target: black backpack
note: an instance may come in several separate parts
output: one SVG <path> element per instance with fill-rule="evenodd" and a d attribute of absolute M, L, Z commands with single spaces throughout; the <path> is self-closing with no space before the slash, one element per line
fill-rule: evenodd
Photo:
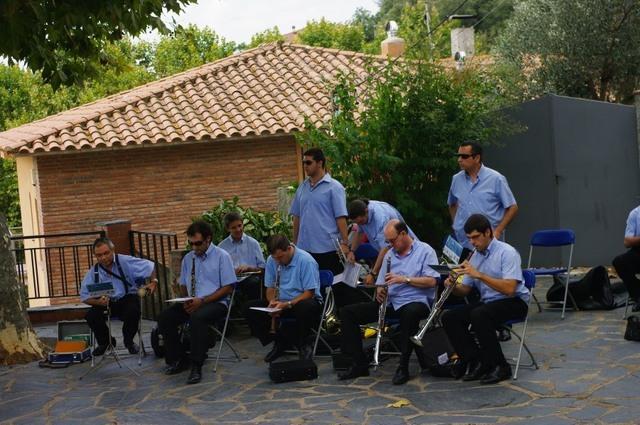
<path fill-rule="evenodd" d="M 627 322 L 626 331 L 625 329 L 624 339 L 631 341 L 640 341 L 640 317 L 634 315 L 627 318 Z"/>
<path fill-rule="evenodd" d="M 578 308 L 582 310 L 609 310 L 617 307 L 606 268 L 603 266 L 597 266 L 588 271 L 581 279 L 569 282 L 569 293 L 576 302 Z M 566 279 L 565 275 L 555 275 L 553 284 L 547 292 L 546 297 L 548 302 L 562 302 L 564 298 L 565 284 Z"/>

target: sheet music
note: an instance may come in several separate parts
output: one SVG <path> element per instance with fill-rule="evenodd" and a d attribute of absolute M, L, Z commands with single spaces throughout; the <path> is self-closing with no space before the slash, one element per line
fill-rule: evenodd
<path fill-rule="evenodd" d="M 445 242 L 445 246 L 443 248 L 443 256 L 452 263 L 459 263 L 461 254 L 463 250 L 463 246 L 452 237 L 448 236 Z"/>
<path fill-rule="evenodd" d="M 282 310 L 278 308 L 260 307 L 250 307 L 250 309 L 254 310 L 261 311 L 269 313 L 272 313 L 277 312 Z"/>
<path fill-rule="evenodd" d="M 89 294 L 89 297 L 93 298 L 97 297 L 106 296 L 110 296 L 115 294 L 115 290 L 112 281 L 107 281 L 105 282 L 91 283 L 87 284 L 87 290 Z"/>
<path fill-rule="evenodd" d="M 180 298 L 175 298 L 166 300 L 165 302 L 170 303 L 183 303 L 193 299 L 193 297 L 178 297 Z"/>
<path fill-rule="evenodd" d="M 343 282 L 350 286 L 354 288 L 358 285 L 358 279 L 363 266 L 359 264 L 347 262 L 345 265 L 344 271 L 338 275 L 334 276 L 333 284 Z"/>

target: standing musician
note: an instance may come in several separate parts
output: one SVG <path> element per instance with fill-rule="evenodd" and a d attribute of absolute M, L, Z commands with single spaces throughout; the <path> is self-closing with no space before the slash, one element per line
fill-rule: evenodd
<path fill-rule="evenodd" d="M 386 243 L 392 248 L 385 256 L 384 263 L 390 259 L 390 271 L 383 269 L 377 279 L 376 301 L 364 302 L 341 308 L 342 352 L 352 357 L 353 361 L 352 366 L 346 371 L 338 375 L 339 380 L 350 379 L 369 375 L 369 364 L 363 349 L 359 325 L 373 322 L 378 319 L 380 303 L 384 300 L 386 291 L 388 291 L 386 316 L 400 318 L 400 346 L 401 354 L 399 364 L 392 381 L 394 385 L 405 384 L 410 378 L 408 368 L 411 352 L 414 347 L 410 339 L 418 330 L 420 320 L 426 318 L 429 312 L 428 306 L 434 297 L 435 288 L 439 274 L 427 265 L 438 263 L 435 251 L 426 243 L 414 240 L 409 234 L 408 225 L 394 218 L 385 225 L 384 232 Z M 426 363 L 422 350 L 415 348 L 421 367 L 426 368 Z"/>
<path fill-rule="evenodd" d="M 133 340 L 138 330 L 141 312 L 138 291 L 141 282 L 149 278 L 149 284 L 143 286 L 153 293 L 157 286 L 154 263 L 148 260 L 115 253 L 113 242 L 108 238 L 102 237 L 96 239 L 92 245 L 97 262 L 86 274 L 81 284 L 80 296 L 81 301 L 91 306 L 86 316 L 87 322 L 95 335 L 98 345 L 92 353 L 95 357 L 104 354 L 109 345 L 109 330 L 106 324 L 106 313 L 108 305 L 113 314 L 121 318 L 123 322 L 122 332 L 125 346 L 131 354 L 138 354 L 139 348 Z M 112 282 L 115 293 L 108 297 L 91 297 L 88 288 L 90 283 Z M 115 338 L 112 337 L 111 345 L 115 346 Z"/>
<path fill-rule="evenodd" d="M 363 198 L 354 200 L 348 206 L 349 219 L 357 224 L 358 233 L 351 243 L 351 251 L 348 255 L 349 261 L 355 261 L 354 253 L 360 244 L 361 237 L 364 233 L 368 237 L 369 242 L 378 252 L 378 256 L 375 263 L 371 271 L 365 278 L 365 284 L 372 285 L 375 281 L 382 265 L 382 261 L 389 248 L 385 243 L 384 230 L 386 223 L 393 219 L 404 220 L 398 210 L 386 202 L 370 200 Z M 413 240 L 419 240 L 409 227 L 408 231 Z"/>
<path fill-rule="evenodd" d="M 320 269 L 330 270 L 335 276 L 343 271 L 334 241 L 338 239 L 342 252 L 345 256 L 349 253 L 346 202 L 345 190 L 341 183 L 331 177 L 326 170 L 326 159 L 322 150 L 314 147 L 304 152 L 303 166 L 307 177 L 298 188 L 289 212 L 293 217 L 293 242 L 297 247 L 306 251 L 317 261 Z M 337 306 L 339 307 L 368 299 L 366 294 L 343 283 L 336 283 L 332 288 Z"/>
<path fill-rule="evenodd" d="M 266 243 L 270 255 L 267 261 L 265 273 L 266 300 L 256 300 L 249 303 L 246 316 L 252 336 L 257 337 L 264 347 L 274 340 L 273 348 L 264 358 L 265 362 L 271 362 L 283 355 L 290 341 L 298 348 L 301 359 L 312 359 L 313 351 L 311 329 L 318 326 L 322 310 L 321 303 L 319 269 L 317 263 L 310 254 L 294 245 L 283 235 L 272 235 Z M 276 319 L 291 317 L 296 318 L 293 326 L 279 326 L 276 330 L 272 328 L 274 316 Z M 267 307 L 281 309 L 277 312 L 269 313 L 252 309 L 251 307 Z M 295 332 L 291 333 L 292 327 Z"/>
<path fill-rule="evenodd" d="M 465 296 L 475 287 L 480 293 L 481 300 L 443 313 L 442 322 L 445 330 L 460 359 L 453 367 L 452 374 L 458 380 L 461 376 L 464 381 L 480 380 L 482 384 L 496 383 L 511 377 L 511 366 L 506 362 L 496 335 L 497 327 L 509 320 L 520 319 L 526 316 L 528 307 L 529 291 L 524 285 L 521 267 L 521 258 L 517 251 L 511 246 L 494 238 L 491 224 L 488 218 L 480 214 L 472 214 L 463 227 L 471 244 L 476 250 L 468 261 L 464 261 L 460 269 L 456 269 L 455 273 L 464 275 L 462 284 L 454 287 L 454 295 Z M 446 285 L 456 284 L 449 278 L 445 281 Z M 473 334 L 469 330 L 470 324 Z"/>
<path fill-rule="evenodd" d="M 178 334 L 178 327 L 188 321 L 190 325 L 190 351 L 191 371 L 186 384 L 194 384 L 200 382 L 202 375 L 202 367 L 209 344 L 207 327 L 226 317 L 229 297 L 236 282 L 236 277 L 231 258 L 228 253 L 212 244 L 212 227 L 207 223 L 200 220 L 192 223 L 187 229 L 188 243 L 193 249 L 183 257 L 179 281 L 172 286 L 175 294 L 180 297 L 192 297 L 184 303 L 176 303 L 161 312 L 158 318 L 159 333 L 164 336 L 166 369 L 164 374 L 171 375 L 184 371 L 188 366 L 188 360 Z"/>
<path fill-rule="evenodd" d="M 256 272 L 263 273 L 265 266 L 265 262 L 261 247 L 257 240 L 244 233 L 244 229 L 242 216 L 237 212 L 229 212 L 223 219 L 226 230 L 229 232 L 229 236 L 220 242 L 217 246 L 227 251 L 230 255 L 237 275 L 249 272 Z M 242 280 L 239 287 L 249 300 L 257 299 L 261 297 L 261 286 L 262 284 L 260 274 L 253 274 Z"/>

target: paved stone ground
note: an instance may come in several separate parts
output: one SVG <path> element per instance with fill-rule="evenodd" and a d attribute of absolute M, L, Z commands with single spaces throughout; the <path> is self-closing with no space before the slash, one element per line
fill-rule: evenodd
<path fill-rule="evenodd" d="M 204 364 L 205 377 L 200 384 L 188 386 L 184 384 L 187 374 L 169 377 L 162 374 L 163 361 L 149 355 L 140 368 L 134 358 L 124 360 L 142 374 L 139 378 L 111 362 L 80 382 L 78 377 L 89 368 L 89 364 L 75 365 L 65 369 L 41 369 L 34 363 L 0 370 L 0 424 L 187 424 L 210 423 L 275 424 L 517 424 L 561 424 L 640 423 L 640 344 L 623 340 L 624 325 L 621 309 L 605 312 L 569 312 L 564 322 L 557 311 L 538 312 L 532 310 L 527 340 L 541 366 L 539 370 L 521 369 L 518 380 L 487 386 L 418 374 L 418 364 L 412 364 L 413 379 L 404 386 L 394 386 L 389 383 L 396 364 L 393 358 L 371 376 L 346 383 L 338 382 L 328 359 L 317 359 L 320 377 L 314 381 L 274 384 L 269 381 L 266 365 L 260 359 L 268 351 L 241 331 L 235 332 L 232 341 L 246 358 L 240 363 L 223 362 L 215 375 L 212 360 Z M 517 346 L 513 340 L 503 344 L 507 356 L 515 355 Z M 387 405 L 405 398 L 410 405 L 393 409 Z M 53 326 L 37 328 L 42 336 L 53 336 Z"/>

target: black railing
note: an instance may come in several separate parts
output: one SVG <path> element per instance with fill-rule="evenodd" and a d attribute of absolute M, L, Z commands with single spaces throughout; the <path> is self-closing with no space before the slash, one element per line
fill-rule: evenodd
<path fill-rule="evenodd" d="M 156 320 L 158 315 L 163 310 L 165 300 L 172 297 L 171 288 L 171 252 L 179 249 L 178 244 L 178 239 L 176 233 L 158 232 L 129 231 L 130 247 L 130 251 L 132 256 L 148 259 L 155 263 L 157 276 L 159 282 L 156 294 L 152 296 L 147 296 L 143 298 L 143 317 L 146 319 Z"/>
<path fill-rule="evenodd" d="M 92 245 L 95 238 L 106 235 L 103 231 L 92 231 L 88 232 L 62 233 L 25 236 L 21 235 L 11 236 L 12 250 L 16 259 L 16 270 L 19 282 L 27 289 L 28 299 L 49 299 L 71 297 L 78 297 L 82 280 L 86 272 L 93 265 L 93 258 Z M 44 246 L 25 247 L 25 241 L 34 241 L 43 240 Z M 42 279 L 46 279 L 46 291 L 42 284 Z"/>

